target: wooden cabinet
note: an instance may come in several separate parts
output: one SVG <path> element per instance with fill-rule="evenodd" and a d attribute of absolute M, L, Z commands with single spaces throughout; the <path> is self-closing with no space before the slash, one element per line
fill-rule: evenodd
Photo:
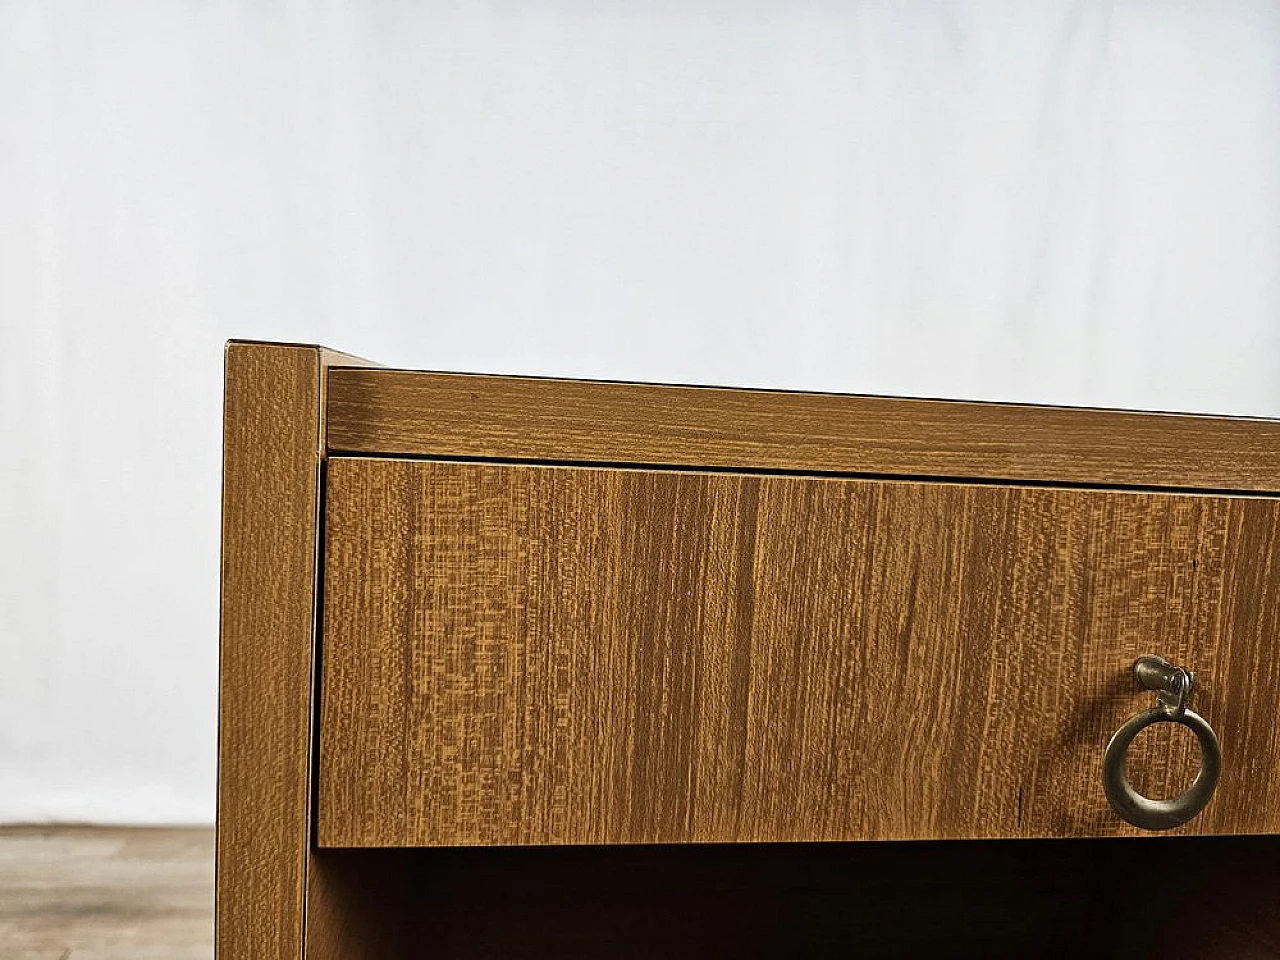
<path fill-rule="evenodd" d="M 1280 670 L 1272 651 L 1280 626 L 1280 428 L 1274 421 L 406 372 L 370 368 L 315 348 L 232 343 L 227 360 L 219 835 L 220 957 L 792 955 L 1096 955 L 1273 956 L 1280 938 L 1280 882 L 1271 878 L 1280 827 Z M 1102 752 L 1120 724 L 1156 703 L 1132 678 L 1135 659 L 1152 652 L 1197 671 L 1193 703 L 1222 741 L 1222 779 L 1205 809 L 1154 844 L 1112 809 L 1102 788 Z M 1128 779 L 1148 797 L 1176 795 L 1197 774 L 1201 750 L 1183 727 L 1159 723 L 1132 746 Z"/>

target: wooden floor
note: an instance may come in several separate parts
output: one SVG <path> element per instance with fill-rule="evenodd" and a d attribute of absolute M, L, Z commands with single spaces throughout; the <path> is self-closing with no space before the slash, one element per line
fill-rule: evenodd
<path fill-rule="evenodd" d="M 213 878 L 214 836 L 213 829 L 0 827 L 0 960 L 210 960 L 213 954 Z"/>

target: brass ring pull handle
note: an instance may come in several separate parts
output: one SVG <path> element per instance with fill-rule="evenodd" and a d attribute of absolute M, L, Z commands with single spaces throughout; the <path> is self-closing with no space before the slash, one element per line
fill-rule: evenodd
<path fill-rule="evenodd" d="M 1110 804 L 1123 819 L 1140 828 L 1150 830 L 1165 830 L 1181 825 L 1196 816 L 1210 800 L 1218 783 L 1222 762 L 1220 745 L 1214 732 L 1206 720 L 1186 707 L 1194 685 L 1194 674 L 1154 656 L 1143 656 L 1134 663 L 1134 675 L 1145 688 L 1159 691 L 1159 705 L 1130 719 L 1112 737 L 1106 749 L 1103 764 L 1103 787 Z M 1135 737 L 1148 726 L 1162 722 L 1179 723 L 1191 729 L 1198 739 L 1201 751 L 1201 768 L 1192 785 L 1181 795 L 1167 800 L 1153 800 L 1137 793 L 1128 780 L 1126 764 L 1128 750 Z"/>

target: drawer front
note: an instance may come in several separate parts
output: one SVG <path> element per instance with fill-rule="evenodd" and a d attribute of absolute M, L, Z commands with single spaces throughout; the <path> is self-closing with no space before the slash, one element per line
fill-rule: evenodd
<path fill-rule="evenodd" d="M 1134 659 L 1153 652 L 1199 672 L 1193 705 L 1217 729 L 1225 759 L 1217 794 L 1200 815 L 1174 833 L 1248 833 L 1280 830 L 1280 667 L 1274 645 L 1280 634 L 1280 514 L 1276 499 L 1126 491 L 372 458 L 332 458 L 327 473 L 318 826 L 323 846 L 372 846 L 1082 836 L 1138 833 L 1111 811 L 1101 787 L 1102 756 L 1111 732 L 1155 701 L 1131 679 Z M 1147 796 L 1171 796 L 1192 780 L 1200 755 L 1185 729 L 1162 723 L 1139 739 L 1130 755 L 1130 779 Z"/>

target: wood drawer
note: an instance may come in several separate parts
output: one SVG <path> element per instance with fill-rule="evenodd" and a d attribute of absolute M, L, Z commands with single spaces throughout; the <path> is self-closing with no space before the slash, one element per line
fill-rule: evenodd
<path fill-rule="evenodd" d="M 1101 787 L 1102 753 L 1113 730 L 1154 700 L 1131 679 L 1135 657 L 1156 652 L 1200 672 L 1195 706 L 1217 729 L 1225 759 L 1218 792 L 1202 814 L 1175 832 L 1228 835 L 1280 830 L 1279 744 L 1280 501 L 1262 496 L 750 473 L 333 456 L 326 467 L 317 841 L 327 847 L 1100 836 L 1139 833 L 1111 811 Z M 1185 730 L 1161 724 L 1134 747 L 1129 768 L 1135 786 L 1150 796 L 1173 795 L 1193 778 L 1200 754 Z"/>

